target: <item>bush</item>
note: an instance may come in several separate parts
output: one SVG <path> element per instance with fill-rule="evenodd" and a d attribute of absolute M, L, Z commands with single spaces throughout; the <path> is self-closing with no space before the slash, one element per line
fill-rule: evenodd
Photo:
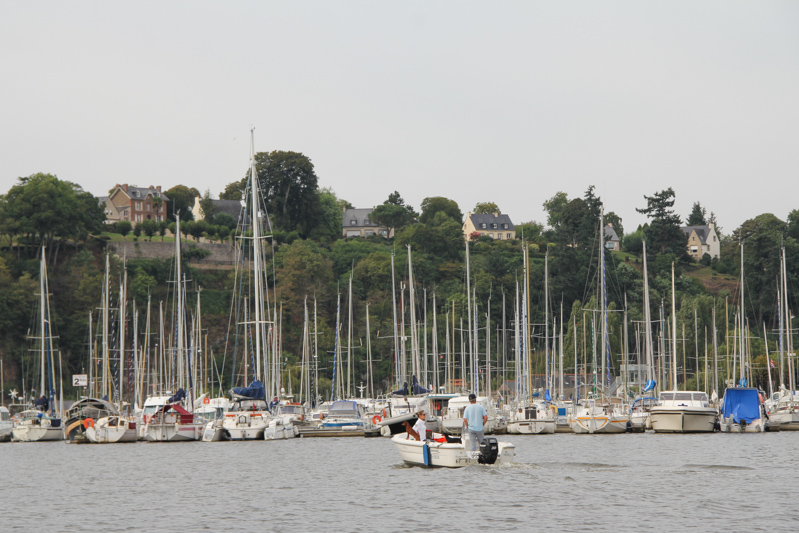
<path fill-rule="evenodd" d="M 712 260 L 711 256 L 707 253 L 704 253 L 701 259 L 701 263 L 706 266 L 710 266 L 712 262 Z"/>
<path fill-rule="evenodd" d="M 123 220 L 116 223 L 116 232 L 120 234 L 125 237 L 132 231 L 132 225 L 129 221 Z"/>

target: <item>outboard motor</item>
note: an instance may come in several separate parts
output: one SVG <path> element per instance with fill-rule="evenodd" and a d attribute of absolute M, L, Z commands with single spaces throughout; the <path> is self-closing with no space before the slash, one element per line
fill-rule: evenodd
<path fill-rule="evenodd" d="M 493 464 L 496 462 L 499 453 L 497 440 L 493 437 L 489 437 L 482 440 L 480 444 L 480 449 L 478 459 L 478 464 Z"/>

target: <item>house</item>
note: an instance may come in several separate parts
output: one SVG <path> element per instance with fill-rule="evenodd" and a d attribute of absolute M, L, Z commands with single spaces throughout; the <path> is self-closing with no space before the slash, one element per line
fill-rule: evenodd
<path fill-rule="evenodd" d="M 516 230 L 508 215 L 499 213 L 483 214 L 473 214 L 469 211 L 465 218 L 463 225 L 464 238 L 468 241 L 475 232 L 481 236 L 486 235 L 494 239 L 501 240 L 510 240 L 516 238 Z"/>
<path fill-rule="evenodd" d="M 389 231 L 389 229 L 372 222 L 369 218 L 374 208 L 355 208 L 351 209 L 344 209 L 343 214 L 343 230 L 342 237 L 367 237 L 375 235 L 380 235 L 384 237 L 393 237 L 393 230 Z"/>
<path fill-rule="evenodd" d="M 711 258 L 720 259 L 720 242 L 713 223 L 706 225 L 680 227 L 688 239 L 687 246 L 687 253 L 697 261 L 701 260 L 704 254 L 709 254 Z"/>
<path fill-rule="evenodd" d="M 242 214 L 243 208 L 242 201 L 236 200 L 211 200 L 212 202 L 214 216 L 223 212 L 228 214 L 238 221 Z M 200 207 L 201 198 L 198 194 L 195 198 L 194 204 L 192 208 L 192 213 L 195 221 L 203 220 L 205 218 Z"/>
<path fill-rule="evenodd" d="M 620 251 L 620 240 L 612 224 L 607 224 L 604 229 L 605 243 L 606 250 L 611 251 Z"/>
<path fill-rule="evenodd" d="M 161 186 L 151 186 L 146 188 L 133 186 L 126 184 L 117 184 L 110 196 L 99 198 L 101 202 L 105 198 L 106 223 L 110 224 L 123 220 L 129 221 L 134 225 L 145 220 L 165 221 L 166 219 L 168 197 L 161 192 Z"/>

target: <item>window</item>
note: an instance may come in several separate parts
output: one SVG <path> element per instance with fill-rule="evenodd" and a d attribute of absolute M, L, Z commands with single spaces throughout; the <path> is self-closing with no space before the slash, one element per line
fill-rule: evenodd
<path fill-rule="evenodd" d="M 384 237 L 387 237 L 388 234 L 388 230 L 384 229 L 380 229 L 379 232 L 380 235 Z"/>
<path fill-rule="evenodd" d="M 353 226 L 357 225 L 357 220 L 355 219 L 351 219 L 351 226 Z"/>
<path fill-rule="evenodd" d="M 691 246 L 691 253 L 696 254 L 698 251 L 698 246 Z"/>
<path fill-rule="evenodd" d="M 507 239 L 512 239 L 512 235 L 511 233 L 507 233 L 506 236 Z"/>
<path fill-rule="evenodd" d="M 492 229 L 497 229 L 497 225 L 496 223 L 492 223 Z"/>
<path fill-rule="evenodd" d="M 145 204 L 146 211 L 151 211 L 151 205 L 149 202 Z"/>
<path fill-rule="evenodd" d="M 713 239 L 713 241 L 716 242 L 716 237 L 714 234 Z"/>
<path fill-rule="evenodd" d="M 507 223 L 503 223 L 502 227 L 504 228 L 502 229 L 508 229 L 508 225 Z"/>
<path fill-rule="evenodd" d="M 486 223 L 481 223 L 481 229 L 486 229 Z"/>
<path fill-rule="evenodd" d="M 371 225 L 371 222 L 369 217 L 366 217 L 364 220 L 364 225 Z"/>
<path fill-rule="evenodd" d="M 372 230 L 365 230 L 364 235 L 367 237 L 375 235 L 375 232 Z"/>
<path fill-rule="evenodd" d="M 347 233 L 347 237 L 358 237 L 360 236 L 360 232 L 356 230 L 348 230 Z"/>
<path fill-rule="evenodd" d="M 494 238 L 494 234 L 493 233 L 489 233 L 489 237 L 493 238 L 492 239 Z"/>
<path fill-rule="evenodd" d="M 502 238 L 502 233 L 497 233 L 497 239 L 501 240 Z"/>

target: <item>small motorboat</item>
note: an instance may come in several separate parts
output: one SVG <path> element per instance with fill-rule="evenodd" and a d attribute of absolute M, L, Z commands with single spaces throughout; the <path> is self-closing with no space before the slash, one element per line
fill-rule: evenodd
<path fill-rule="evenodd" d="M 511 463 L 515 457 L 515 445 L 508 442 L 499 442 L 493 437 L 487 437 L 480 444 L 478 452 L 470 452 L 471 447 L 468 438 L 464 438 L 434 433 L 432 440 L 418 441 L 407 433 L 400 433 L 392 436 L 392 441 L 399 452 L 402 459 L 406 464 L 419 466 L 455 468 L 478 464 L 500 464 Z"/>

